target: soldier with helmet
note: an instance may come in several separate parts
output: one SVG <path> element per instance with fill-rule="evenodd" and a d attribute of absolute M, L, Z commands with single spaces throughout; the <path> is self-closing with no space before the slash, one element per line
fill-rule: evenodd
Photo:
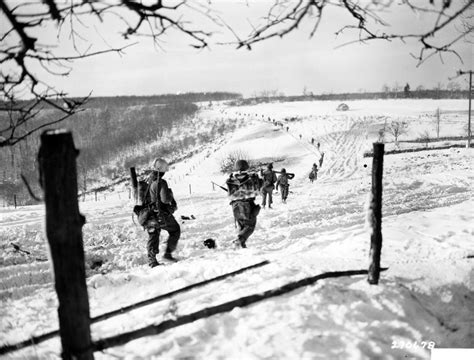
<path fill-rule="evenodd" d="M 276 185 L 276 191 L 278 191 L 279 186 L 281 190 L 281 198 L 283 203 L 286 203 L 289 191 L 289 180 L 293 179 L 295 175 L 290 173 L 287 173 L 285 168 L 281 168 L 280 175 L 277 180 Z"/>
<path fill-rule="evenodd" d="M 261 177 L 263 178 L 262 193 L 262 205 L 264 209 L 266 205 L 267 196 L 268 198 L 268 208 L 272 208 L 273 198 L 272 193 L 275 187 L 275 184 L 277 180 L 277 176 L 273 170 L 273 164 L 268 162 L 266 171 L 261 170 Z"/>
<path fill-rule="evenodd" d="M 180 237 L 180 227 L 173 215 L 177 209 L 177 205 L 172 192 L 167 183 L 163 178 L 169 167 L 168 163 L 164 159 L 158 158 L 153 161 L 154 177 L 150 186 L 150 192 L 151 202 L 153 205 L 154 215 L 149 219 L 145 225 L 149 237 L 147 245 L 149 267 L 154 267 L 159 265 L 156 256 L 159 251 L 159 239 L 161 230 L 166 230 L 169 234 L 166 250 L 162 260 L 169 261 L 177 261 L 171 254 L 176 249 L 178 241 Z"/>
<path fill-rule="evenodd" d="M 260 206 L 255 204 L 255 199 L 260 193 L 261 181 L 257 174 L 249 172 L 249 163 L 245 160 L 237 160 L 234 168 L 235 172 L 231 173 L 226 183 L 228 188 L 228 193 L 234 216 L 238 229 L 237 239 L 233 242 L 238 246 L 243 248 L 247 247 L 246 242 L 255 229 L 258 214 L 260 210 Z"/>
<path fill-rule="evenodd" d="M 315 162 L 312 167 L 311 171 L 309 175 L 309 178 L 312 184 L 317 178 L 318 171 L 318 167 Z"/>

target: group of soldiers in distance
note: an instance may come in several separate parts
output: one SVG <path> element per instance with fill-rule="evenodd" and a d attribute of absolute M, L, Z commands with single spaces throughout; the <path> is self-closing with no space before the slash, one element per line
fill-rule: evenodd
<path fill-rule="evenodd" d="M 289 192 L 289 180 L 293 179 L 295 175 L 287 172 L 284 168 L 279 171 L 274 171 L 272 163 L 267 164 L 266 169 L 259 172 L 251 171 L 249 164 L 246 160 L 240 159 L 235 162 L 234 170 L 229 176 L 226 182 L 228 195 L 237 228 L 237 238 L 233 241 L 235 246 L 239 248 L 247 248 L 246 242 L 255 229 L 258 214 L 262 208 L 272 208 L 273 200 L 273 190 L 280 190 L 282 203 L 286 203 Z M 177 261 L 172 254 L 176 248 L 181 232 L 180 226 L 173 215 L 178 207 L 172 191 L 164 177 L 165 173 L 169 170 L 169 165 L 164 159 L 158 158 L 153 161 L 153 170 L 148 179 L 147 193 L 149 201 L 143 206 L 149 209 L 146 220 L 141 224 L 148 234 L 147 251 L 148 264 L 152 268 L 161 264 L 157 259 L 159 251 L 159 242 L 161 230 L 165 230 L 169 233 L 165 252 L 162 258 L 163 262 L 173 262 Z M 312 183 L 317 177 L 318 167 L 314 163 L 309 178 Z M 213 239 L 207 239 L 205 244 L 208 248 L 216 246 L 208 241 Z M 261 205 L 255 204 L 256 198 L 261 195 L 262 199 Z"/>

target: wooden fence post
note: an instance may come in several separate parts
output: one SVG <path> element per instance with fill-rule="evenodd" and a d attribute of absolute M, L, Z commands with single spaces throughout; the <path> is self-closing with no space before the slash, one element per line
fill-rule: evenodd
<path fill-rule="evenodd" d="M 189 190 L 190 196 L 192 192 L 191 188 L 191 184 L 189 184 Z"/>
<path fill-rule="evenodd" d="M 138 198 L 138 184 L 136 172 L 135 167 L 131 167 L 130 169 L 130 173 L 131 183 L 133 191 L 133 195 L 135 203 L 137 202 Z"/>
<path fill-rule="evenodd" d="M 95 196 L 95 200 L 97 203 L 97 191 L 94 192 Z"/>
<path fill-rule="evenodd" d="M 17 206 L 17 197 L 15 193 L 14 195 L 14 207 L 16 210 Z"/>
<path fill-rule="evenodd" d="M 382 233 L 381 229 L 382 215 L 382 189 L 383 169 L 384 143 L 373 143 L 373 150 L 372 183 L 372 190 L 371 202 L 369 210 L 370 211 L 371 233 L 371 241 L 369 257 L 370 263 L 368 273 L 368 282 L 371 284 L 378 284 L 380 272 L 380 263 L 382 243 Z"/>
<path fill-rule="evenodd" d="M 45 131 L 41 136 L 41 144 L 38 156 L 41 184 L 43 189 L 46 213 L 46 233 L 50 248 L 54 270 L 55 286 L 59 302 L 58 310 L 63 359 L 70 360 L 74 359 L 87 360 L 94 358 L 91 344 L 89 303 L 85 275 L 84 252 L 83 248 L 82 229 L 85 219 L 79 212 L 77 194 L 78 190 L 76 166 L 76 158 L 79 152 L 75 149 L 71 133 L 63 130 Z"/>

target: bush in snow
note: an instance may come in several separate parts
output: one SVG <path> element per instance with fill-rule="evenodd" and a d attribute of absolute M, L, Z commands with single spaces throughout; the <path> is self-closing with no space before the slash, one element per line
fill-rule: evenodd
<path fill-rule="evenodd" d="M 408 130 L 408 123 L 404 121 L 397 121 L 393 120 L 387 128 L 388 131 L 394 138 L 395 143 L 398 147 L 398 140 L 400 136 L 406 134 Z"/>
<path fill-rule="evenodd" d="M 420 135 L 419 140 L 425 143 L 425 147 L 428 147 L 428 144 L 430 141 L 431 140 L 430 135 L 428 130 L 426 130 Z"/>
<path fill-rule="evenodd" d="M 237 160 L 245 160 L 250 163 L 249 155 L 242 150 L 238 149 L 237 149 L 230 152 L 226 155 L 220 160 L 220 171 L 223 173 L 228 173 L 234 171 L 234 165 Z"/>

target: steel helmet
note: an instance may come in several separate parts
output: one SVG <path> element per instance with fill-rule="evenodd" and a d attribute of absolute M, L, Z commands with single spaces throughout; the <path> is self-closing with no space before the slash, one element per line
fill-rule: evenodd
<path fill-rule="evenodd" d="M 169 165 L 166 160 L 165 160 L 161 158 L 156 158 L 153 162 L 153 169 L 159 172 L 165 172 L 169 170 Z"/>
<path fill-rule="evenodd" d="M 281 174 L 282 172 L 283 174 L 286 173 L 286 169 L 284 168 L 282 168 L 281 170 Z"/>
<path fill-rule="evenodd" d="M 247 161 L 245 160 L 237 160 L 235 164 L 235 171 L 244 171 L 249 169 L 249 165 Z"/>

